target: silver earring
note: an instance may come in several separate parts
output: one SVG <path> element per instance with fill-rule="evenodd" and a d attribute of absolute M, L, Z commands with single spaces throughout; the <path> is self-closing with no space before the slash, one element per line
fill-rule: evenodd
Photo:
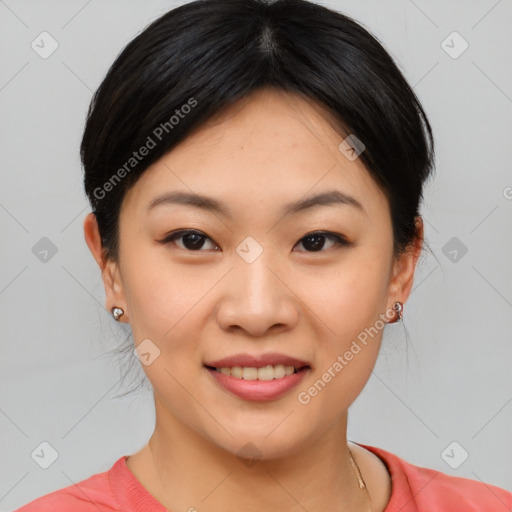
<path fill-rule="evenodd" d="M 114 306 L 111 310 L 112 315 L 115 320 L 118 321 L 119 321 L 120 317 L 124 314 L 124 310 L 122 308 L 116 307 Z"/>
<path fill-rule="evenodd" d="M 398 301 L 393 304 L 393 308 L 396 312 L 396 317 L 394 321 L 391 323 L 399 322 L 397 321 L 402 321 L 403 317 L 403 304 L 400 302 Z"/>

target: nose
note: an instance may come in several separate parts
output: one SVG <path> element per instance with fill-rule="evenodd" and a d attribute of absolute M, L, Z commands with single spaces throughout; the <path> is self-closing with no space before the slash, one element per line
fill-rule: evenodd
<path fill-rule="evenodd" d="M 276 264 L 265 256 L 265 251 L 255 261 L 248 263 L 242 259 L 235 260 L 234 268 L 228 274 L 223 283 L 222 295 L 217 310 L 217 320 L 220 327 L 228 331 L 235 331 L 239 330 L 252 337 L 261 337 L 272 333 L 291 329 L 297 324 L 299 317 L 299 302 L 293 291 L 293 286 L 289 283 L 290 277 L 288 272 L 280 270 Z"/>

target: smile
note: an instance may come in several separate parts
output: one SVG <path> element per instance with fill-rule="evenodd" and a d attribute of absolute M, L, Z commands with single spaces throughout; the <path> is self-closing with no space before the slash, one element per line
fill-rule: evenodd
<path fill-rule="evenodd" d="M 216 367 L 204 365 L 205 369 L 212 378 L 214 384 L 221 390 L 246 401 L 255 401 L 259 402 L 276 400 L 291 392 L 312 369 L 309 365 L 296 367 L 291 365 L 276 364 L 257 367 L 251 366 L 224 366 Z"/>
<path fill-rule="evenodd" d="M 260 368 L 252 367 L 242 367 L 238 366 L 215 368 L 215 370 L 225 375 L 239 379 L 250 380 L 269 381 L 275 379 L 279 379 L 295 373 L 299 370 L 293 366 L 279 364 L 277 365 L 268 365 Z"/>

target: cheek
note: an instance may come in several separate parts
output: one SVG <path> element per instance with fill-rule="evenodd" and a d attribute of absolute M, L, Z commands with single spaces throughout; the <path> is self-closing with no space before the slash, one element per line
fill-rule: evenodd
<path fill-rule="evenodd" d="M 317 322 L 322 331 L 315 333 L 316 357 L 315 371 L 304 382 L 297 394 L 297 400 L 308 413 L 308 417 L 330 424 L 352 404 L 368 381 L 378 356 L 385 322 L 380 318 L 385 300 L 385 273 L 383 263 L 365 264 L 364 258 L 354 258 L 352 265 L 347 263 L 333 271 L 330 278 L 324 280 L 323 285 L 317 282 L 316 292 L 312 299 L 315 304 L 314 311 L 323 322 Z"/>
<path fill-rule="evenodd" d="M 377 359 L 385 323 L 380 317 L 384 311 L 386 300 L 386 261 L 375 257 L 376 249 L 360 251 L 355 250 L 338 265 L 330 269 L 328 275 L 317 273 L 306 282 L 304 290 L 309 290 L 308 304 L 321 321 L 316 323 L 320 331 L 315 332 L 316 358 L 316 366 L 314 374 L 305 382 L 300 391 L 305 392 L 304 401 L 311 400 L 312 409 L 318 407 L 319 414 L 326 416 L 325 410 L 331 410 L 335 414 L 351 404 L 365 386 Z"/>
<path fill-rule="evenodd" d="M 325 332 L 319 339 L 334 340 L 330 344 L 342 348 L 343 344 L 348 343 L 364 329 L 374 324 L 386 303 L 386 286 L 387 282 L 386 267 L 386 261 L 375 257 L 376 252 L 370 255 L 368 250 L 360 251 L 356 249 L 351 252 L 336 265 L 315 271 L 305 273 L 301 282 L 300 296 L 305 298 L 305 302 L 322 322 Z"/>
<path fill-rule="evenodd" d="M 139 248 L 132 258 L 125 258 L 125 264 L 123 269 L 125 294 L 130 313 L 130 321 L 136 343 L 139 339 L 148 338 L 153 338 L 163 344 L 178 343 L 179 333 L 184 330 L 184 326 L 193 317 L 201 311 L 201 300 L 212 288 L 219 279 L 219 271 L 201 269 L 200 266 L 186 265 L 178 266 L 166 260 L 161 251 L 151 247 L 145 251 Z M 191 327 L 187 325 L 189 332 Z"/>
<path fill-rule="evenodd" d="M 137 265 L 125 264 L 125 292 L 130 314 L 130 322 L 136 347 L 140 344 L 139 355 L 141 366 L 155 391 L 171 410 L 179 410 L 187 404 L 190 398 L 184 390 L 189 388 L 190 377 L 195 375 L 202 362 L 197 340 L 201 340 L 201 331 L 205 323 L 204 297 L 220 277 L 213 275 L 197 276 L 197 272 L 192 268 L 177 269 L 164 261 L 155 259 L 153 255 L 148 252 L 146 261 L 140 250 L 137 256 Z M 150 352 L 149 360 L 144 361 L 143 354 Z"/>

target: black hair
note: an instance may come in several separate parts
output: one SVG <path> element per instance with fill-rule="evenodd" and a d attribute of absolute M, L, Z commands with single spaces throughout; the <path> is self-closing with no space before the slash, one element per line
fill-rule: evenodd
<path fill-rule="evenodd" d="M 429 121 L 418 99 L 392 58 L 374 36 L 350 17 L 306 0 L 196 0 L 173 9 L 150 24 L 121 51 L 92 98 L 87 117 L 81 148 L 85 190 L 98 223 L 105 255 L 115 261 L 118 257 L 118 226 L 120 208 L 125 194 L 147 168 L 174 147 L 196 128 L 238 100 L 261 88 L 269 87 L 296 93 L 326 107 L 333 115 L 345 135 L 355 135 L 365 148 L 360 157 L 389 200 L 393 230 L 393 244 L 395 257 L 415 241 L 416 229 L 414 219 L 419 213 L 424 183 L 434 167 L 434 142 Z"/>

